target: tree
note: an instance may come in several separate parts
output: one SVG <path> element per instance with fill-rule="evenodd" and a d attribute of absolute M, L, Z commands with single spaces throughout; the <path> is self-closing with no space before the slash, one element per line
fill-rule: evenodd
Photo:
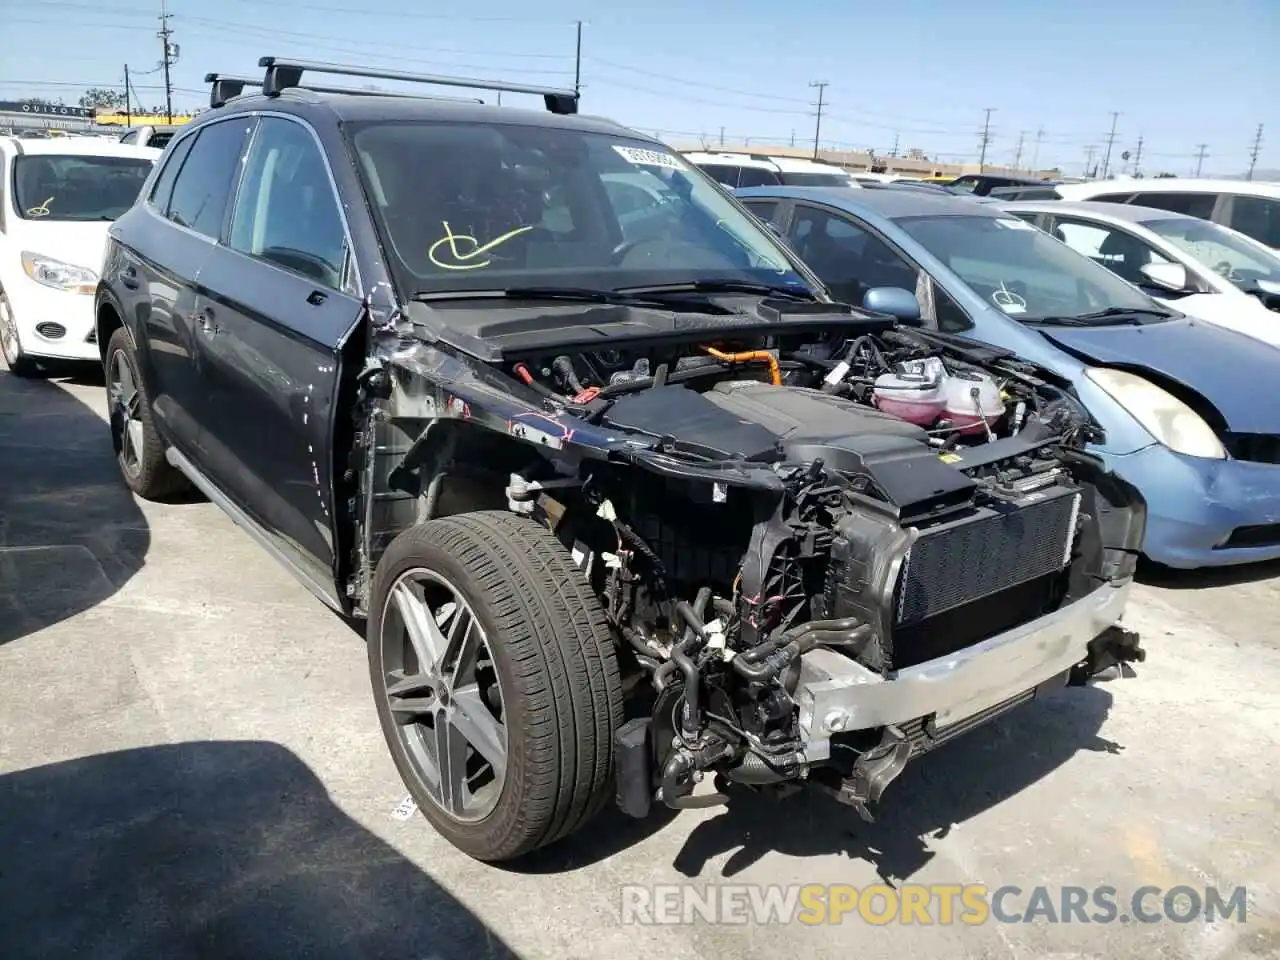
<path fill-rule="evenodd" d="M 91 109 L 97 108 L 112 109 L 123 109 L 126 104 L 124 92 L 106 88 L 89 88 L 79 99 L 79 104 L 82 108 Z"/>

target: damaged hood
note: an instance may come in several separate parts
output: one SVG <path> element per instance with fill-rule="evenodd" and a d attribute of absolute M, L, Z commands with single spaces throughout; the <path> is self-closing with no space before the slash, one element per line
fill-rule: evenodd
<path fill-rule="evenodd" d="M 1124 367 L 1140 374 L 1145 371 L 1167 378 L 1202 396 L 1220 412 L 1232 432 L 1272 434 L 1280 432 L 1280 393 L 1273 388 L 1280 380 L 1280 349 L 1230 330 L 1194 320 L 1181 318 L 1152 324 L 1087 327 L 1045 327 L 1039 331 L 1051 341 L 1084 360 L 1100 366 Z"/>

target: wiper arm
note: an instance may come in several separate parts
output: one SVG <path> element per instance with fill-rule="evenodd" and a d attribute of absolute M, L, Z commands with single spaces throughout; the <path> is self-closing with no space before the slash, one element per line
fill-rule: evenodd
<path fill-rule="evenodd" d="M 728 278 L 706 278 L 687 282 L 620 288 L 618 292 L 623 293 L 660 295 L 665 294 L 696 293 L 712 294 L 717 293 L 738 293 L 757 294 L 765 296 L 782 296 L 792 299 L 811 301 L 818 299 L 813 293 L 802 286 L 792 285 L 777 285 L 747 280 Z"/>
<path fill-rule="evenodd" d="M 1048 316 L 1041 318 L 1029 318 L 1021 321 L 1030 325 L 1093 326 L 1121 325 L 1142 325 L 1141 316 L 1149 316 L 1165 319 L 1174 315 L 1170 312 L 1152 308 L 1132 308 L 1110 307 L 1102 310 L 1077 315 L 1055 316 Z"/>
<path fill-rule="evenodd" d="M 612 290 L 581 287 L 530 286 L 482 290 L 463 290 L 421 291 L 414 293 L 411 299 L 418 302 L 436 302 L 457 300 L 503 299 L 518 300 L 574 302 L 653 307 L 670 309 L 670 305 L 661 301 Z"/>

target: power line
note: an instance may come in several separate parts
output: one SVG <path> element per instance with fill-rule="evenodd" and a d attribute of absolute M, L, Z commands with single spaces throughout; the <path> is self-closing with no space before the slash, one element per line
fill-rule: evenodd
<path fill-rule="evenodd" d="M 1102 168 L 1102 179 L 1107 179 L 1109 172 L 1109 166 L 1113 145 L 1116 139 L 1116 128 L 1119 112 L 1111 112 L 1112 119 L 1111 130 L 1107 137 L 1105 153 Z"/>
<path fill-rule="evenodd" d="M 1201 173 L 1203 161 L 1207 155 L 1208 144 L 1199 144 L 1197 147 L 1197 161 L 1194 175 L 1197 177 L 1201 176 Z"/>
<path fill-rule="evenodd" d="M 1257 128 L 1250 152 L 1250 163 L 1246 176 L 1246 180 L 1252 180 L 1253 175 L 1260 152 L 1262 141 L 1263 124 L 1260 123 Z"/>
<path fill-rule="evenodd" d="M 985 115 L 985 119 L 980 141 L 979 172 L 983 171 L 985 167 L 985 160 L 987 148 L 991 141 L 990 128 L 990 121 L 991 115 L 996 108 L 984 108 Z"/>
<path fill-rule="evenodd" d="M 829 83 L 828 81 L 811 81 L 808 86 L 818 89 L 818 99 L 816 105 L 816 116 L 814 140 L 813 156 L 816 160 L 819 155 L 819 150 L 821 126 L 824 103 L 824 98 L 825 90 Z"/>

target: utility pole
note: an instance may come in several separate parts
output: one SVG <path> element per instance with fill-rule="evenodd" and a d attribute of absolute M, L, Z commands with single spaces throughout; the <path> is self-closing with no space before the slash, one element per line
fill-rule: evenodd
<path fill-rule="evenodd" d="M 894 144 L 889 156 L 893 158 L 898 158 L 899 145 L 900 141 L 899 134 L 895 132 Z"/>
<path fill-rule="evenodd" d="M 1143 136 L 1138 136 L 1133 164 L 1133 175 L 1136 177 L 1140 176 L 1140 165 L 1144 140 Z"/>
<path fill-rule="evenodd" d="M 794 128 L 792 128 L 790 138 L 790 146 L 794 149 L 796 142 L 796 132 Z"/>
<path fill-rule="evenodd" d="M 1032 170 L 1038 169 L 1038 155 L 1041 143 L 1043 141 L 1045 133 L 1043 127 L 1038 127 L 1035 138 L 1035 144 L 1031 166 Z"/>
<path fill-rule="evenodd" d="M 981 134 L 979 168 L 980 174 L 985 168 L 985 160 L 987 148 L 991 141 L 990 130 L 990 117 L 996 108 L 985 108 L 985 115 L 984 126 Z"/>
<path fill-rule="evenodd" d="M 580 94 L 581 57 L 582 43 L 582 20 L 577 20 L 576 25 L 575 75 L 574 88 L 575 93 Z"/>
<path fill-rule="evenodd" d="M 1197 161 L 1194 174 L 1196 177 L 1200 177 L 1202 168 L 1203 161 L 1207 155 L 1207 144 L 1199 144 L 1197 147 Z"/>
<path fill-rule="evenodd" d="M 169 26 L 169 20 L 172 15 L 168 13 L 166 0 L 161 0 L 161 12 L 159 16 L 161 28 L 157 36 L 162 40 L 162 63 L 164 75 L 166 106 L 166 118 L 168 123 L 172 124 L 172 88 L 170 72 L 170 68 L 177 58 L 178 48 L 176 44 L 171 43 L 172 31 Z"/>
<path fill-rule="evenodd" d="M 819 154 L 821 123 L 824 101 L 825 90 L 829 83 L 828 81 L 811 81 L 808 86 L 818 89 L 818 99 L 816 105 L 816 117 L 813 154 L 813 158 L 818 159 Z"/>
<path fill-rule="evenodd" d="M 1246 180 L 1252 180 L 1262 141 L 1263 124 L 1259 123 L 1251 149 L 1250 156 L 1250 164 L 1246 176 Z"/>
<path fill-rule="evenodd" d="M 720 129 L 719 144 L 722 148 L 725 144 L 725 127 L 721 125 Z"/>
<path fill-rule="evenodd" d="M 1109 165 L 1111 156 L 1112 148 L 1116 138 L 1116 128 L 1119 112 L 1111 112 L 1112 120 L 1110 133 L 1108 134 L 1102 168 L 1102 179 L 1107 179 L 1109 172 Z"/>
<path fill-rule="evenodd" d="M 1086 155 L 1086 160 L 1084 174 L 1086 178 L 1090 178 L 1093 167 L 1093 160 L 1097 147 L 1094 145 L 1089 145 L 1085 147 Z"/>
<path fill-rule="evenodd" d="M 1020 131 L 1015 153 L 1014 162 L 1013 166 L 1015 170 L 1019 170 L 1023 151 L 1024 139 L 1027 131 Z"/>
<path fill-rule="evenodd" d="M 127 62 L 124 66 L 124 87 L 125 99 L 126 127 L 131 127 L 131 104 L 130 87 L 129 68 Z"/>

